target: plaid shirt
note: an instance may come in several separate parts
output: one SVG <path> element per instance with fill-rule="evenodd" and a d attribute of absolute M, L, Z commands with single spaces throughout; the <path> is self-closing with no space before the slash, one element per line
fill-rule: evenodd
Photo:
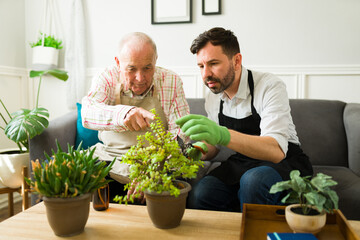
<path fill-rule="evenodd" d="M 122 82 L 119 71 L 117 70 L 116 65 L 108 68 L 93 78 L 92 86 L 88 95 L 82 99 L 82 108 L 81 112 L 82 116 L 82 123 L 84 127 L 91 129 L 103 131 L 111 131 L 120 132 L 128 130 L 124 123 L 124 118 L 127 113 L 134 106 L 122 105 L 115 105 L 115 89 L 118 82 Z M 180 136 L 185 139 L 187 139 L 175 123 L 176 119 L 189 114 L 189 107 L 184 95 L 182 80 L 178 75 L 171 71 L 157 66 L 153 78 L 153 84 L 151 89 L 146 95 L 157 97 L 163 109 L 168 122 L 168 130 L 175 136 L 181 132 Z M 134 97 L 131 91 L 123 93 L 127 96 Z"/>

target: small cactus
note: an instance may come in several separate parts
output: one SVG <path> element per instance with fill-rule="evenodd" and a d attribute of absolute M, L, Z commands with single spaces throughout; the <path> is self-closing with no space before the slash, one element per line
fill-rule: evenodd
<path fill-rule="evenodd" d="M 48 197 L 53 197 L 66 198 L 75 197 L 87 193 L 92 192 L 110 182 L 112 180 L 106 180 L 105 177 L 109 172 L 115 160 L 114 160 L 107 166 L 105 161 L 98 161 L 98 158 L 94 158 L 93 155 L 96 148 L 86 150 L 82 149 L 82 143 L 76 149 L 68 144 L 68 152 L 63 152 L 57 140 L 56 143 L 58 149 L 56 153 L 52 149 L 52 157 L 51 157 L 45 153 L 46 160 L 40 164 L 39 160 L 31 161 L 34 180 L 25 178 L 26 182 L 31 186 L 33 192 Z"/>

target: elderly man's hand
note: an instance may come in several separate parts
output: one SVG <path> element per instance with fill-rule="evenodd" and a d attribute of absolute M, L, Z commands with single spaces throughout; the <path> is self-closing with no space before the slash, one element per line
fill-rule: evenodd
<path fill-rule="evenodd" d="M 213 121 L 204 116 L 200 115 L 190 114 L 176 120 L 176 124 L 180 126 L 182 131 L 193 140 L 198 141 L 205 141 L 210 144 L 214 145 L 218 144 L 226 146 L 230 141 L 230 135 L 229 131 L 226 127 L 220 126 Z"/>
<path fill-rule="evenodd" d="M 131 184 L 131 186 L 127 193 L 127 198 L 128 200 L 132 198 L 134 201 L 139 202 L 142 204 L 144 204 L 146 200 L 144 193 L 141 191 L 139 191 L 137 190 L 138 184 L 135 179 Z"/>
<path fill-rule="evenodd" d="M 133 107 L 126 115 L 124 121 L 124 125 L 131 131 L 138 131 L 143 130 L 150 126 L 150 121 L 155 119 L 153 118 L 156 116 L 152 113 L 142 108 L 138 107 Z"/>

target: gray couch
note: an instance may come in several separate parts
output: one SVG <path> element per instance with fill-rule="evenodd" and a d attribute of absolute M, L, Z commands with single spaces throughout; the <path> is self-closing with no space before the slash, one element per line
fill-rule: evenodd
<path fill-rule="evenodd" d="M 360 220 L 360 104 L 346 103 L 340 101 L 322 100 L 290 99 L 291 112 L 304 152 L 309 156 L 314 168 L 314 173 L 321 172 L 331 176 L 339 184 L 334 188 L 339 196 L 339 208 L 348 219 Z M 44 151 L 50 154 L 50 149 L 56 149 L 55 142 L 57 138 L 64 150 L 67 143 L 74 144 L 75 140 L 77 113 L 74 111 L 58 119 L 51 121 L 49 126 L 44 133 L 30 140 L 30 159 L 43 159 Z M 200 171 L 197 179 L 192 181 L 197 181 L 209 171 L 217 166 L 233 152 L 225 148 L 210 162 L 206 162 L 205 167 Z M 191 113 L 206 115 L 204 108 L 204 99 L 188 99 L 191 111 Z"/>

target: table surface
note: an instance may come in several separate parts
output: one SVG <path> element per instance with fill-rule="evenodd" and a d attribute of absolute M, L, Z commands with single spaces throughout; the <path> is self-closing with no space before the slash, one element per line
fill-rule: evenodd
<path fill-rule="evenodd" d="M 240 239 L 241 213 L 225 212 L 194 210 L 186 209 L 181 223 L 179 227 L 171 229 L 159 229 L 153 226 L 149 217 L 145 206 L 110 204 L 109 210 L 103 211 L 95 211 L 90 205 L 90 214 L 84 232 L 76 236 L 65 238 L 68 239 L 104 239 L 108 240 L 115 239 L 202 239 Z M 0 239 L 10 239 L 14 240 L 19 239 L 35 239 L 39 240 L 44 239 L 65 239 L 56 236 L 50 227 L 47 220 L 44 204 L 40 203 L 0 223 Z M 355 232 L 360 236 L 360 221 L 349 221 L 350 225 L 354 228 Z"/>

